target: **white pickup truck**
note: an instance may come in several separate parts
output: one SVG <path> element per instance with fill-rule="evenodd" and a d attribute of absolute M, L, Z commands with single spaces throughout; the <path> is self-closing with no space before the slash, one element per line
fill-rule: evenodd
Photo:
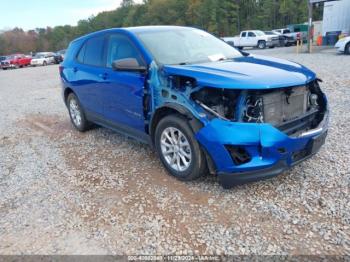
<path fill-rule="evenodd" d="M 262 31 L 256 30 L 252 30 L 250 31 L 242 31 L 239 36 L 233 37 L 223 37 L 222 39 L 229 44 L 240 49 L 242 49 L 245 47 L 257 47 L 261 49 L 266 49 L 264 48 L 268 47 L 272 48 L 279 45 L 279 40 L 278 36 L 275 36 L 267 35 Z"/>

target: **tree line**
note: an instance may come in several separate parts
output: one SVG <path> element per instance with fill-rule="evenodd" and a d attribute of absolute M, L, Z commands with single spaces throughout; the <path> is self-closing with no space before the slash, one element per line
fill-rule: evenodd
<path fill-rule="evenodd" d="M 192 26 L 206 30 L 218 36 L 231 36 L 236 34 L 242 30 L 252 29 L 269 30 L 275 28 L 284 27 L 289 24 L 299 23 L 303 23 L 307 21 L 307 0 L 145 0 L 140 4 L 133 3 L 133 0 L 123 0 L 120 7 L 112 11 L 103 12 L 84 20 L 80 20 L 76 26 L 69 25 L 43 28 L 37 28 L 33 30 L 25 31 L 19 28 L 0 33 L 0 54 L 8 54 L 17 52 L 24 53 L 65 49 L 71 40 L 82 35 L 107 28 L 136 26 L 147 25 L 173 25 Z M 320 5 L 315 12 L 315 19 L 321 18 L 322 14 L 322 8 Z"/>

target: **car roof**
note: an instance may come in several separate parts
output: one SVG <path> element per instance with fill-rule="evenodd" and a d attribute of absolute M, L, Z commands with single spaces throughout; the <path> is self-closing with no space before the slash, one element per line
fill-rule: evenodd
<path fill-rule="evenodd" d="M 132 27 L 116 28 L 112 28 L 99 31 L 88 34 L 74 40 L 73 42 L 80 41 L 102 33 L 115 32 L 127 32 L 135 34 L 137 33 L 148 32 L 166 31 L 170 30 L 187 29 L 196 29 L 192 27 L 176 26 L 140 26 L 138 27 Z"/>

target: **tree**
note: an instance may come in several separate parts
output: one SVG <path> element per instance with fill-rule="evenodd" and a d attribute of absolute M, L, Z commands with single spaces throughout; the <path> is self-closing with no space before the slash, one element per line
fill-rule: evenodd
<path fill-rule="evenodd" d="M 254 29 L 269 30 L 279 27 L 284 27 L 289 24 L 296 23 L 302 23 L 307 21 L 307 0 L 144 0 L 141 4 L 137 4 L 132 0 L 123 0 L 120 7 L 112 11 L 104 12 L 79 21 L 77 26 L 59 26 L 52 28 L 40 28 L 26 32 L 19 28 L 0 33 L 0 53 L 5 54 L 15 52 L 46 51 L 51 51 L 66 48 L 71 40 L 82 35 L 99 30 L 115 27 L 124 27 L 146 25 L 179 25 L 190 26 L 203 29 L 219 36 L 224 36 L 233 35 L 242 30 Z M 322 6 L 315 9 L 315 19 L 319 19 L 322 15 Z"/>

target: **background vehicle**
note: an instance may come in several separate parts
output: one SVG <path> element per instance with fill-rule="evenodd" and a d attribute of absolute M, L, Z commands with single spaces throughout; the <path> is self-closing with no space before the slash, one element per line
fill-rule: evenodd
<path fill-rule="evenodd" d="M 31 65 L 34 66 L 39 66 L 37 65 L 45 66 L 50 64 L 54 64 L 55 62 L 55 57 L 54 59 L 55 54 L 51 52 L 38 52 L 40 53 L 36 53 L 36 54 L 33 58 L 31 62 Z"/>
<path fill-rule="evenodd" d="M 291 30 L 287 28 L 284 28 L 280 29 L 276 29 L 272 30 L 272 32 L 276 33 L 285 37 L 285 40 L 286 46 L 293 45 L 295 45 L 297 42 L 298 36 L 301 40 L 301 37 L 305 38 L 302 34 L 301 32 L 291 32 Z"/>
<path fill-rule="evenodd" d="M 12 54 L 14 55 L 7 56 L 5 60 L 1 61 L 1 68 L 4 70 L 11 68 L 21 68 L 30 65 L 32 59 L 30 56 L 26 56 L 23 54 Z"/>
<path fill-rule="evenodd" d="M 325 142 L 328 128 L 328 114 L 327 99 L 320 89 L 315 73 L 298 64 L 280 59 L 243 55 L 234 48 L 204 31 L 192 28 L 168 26 L 143 27 L 105 30 L 77 39 L 70 44 L 68 54 L 60 67 L 64 99 L 73 125 L 80 131 L 86 131 L 94 123 L 110 128 L 147 143 L 153 144 L 163 164 L 171 175 L 181 180 L 193 180 L 208 172 L 217 173 L 224 187 L 230 187 L 235 184 L 274 176 L 316 153 Z"/>
<path fill-rule="evenodd" d="M 222 38 L 223 40 L 233 46 L 241 49 L 245 47 L 257 47 L 261 49 L 266 49 L 264 48 L 268 47 L 272 48 L 279 45 L 279 40 L 278 36 L 272 36 L 266 35 L 263 31 L 255 30 L 253 31 L 241 31 L 240 36 L 232 37 L 226 37 Z"/>
<path fill-rule="evenodd" d="M 63 62 L 63 57 L 59 54 L 55 53 L 54 56 L 55 65 L 56 64 L 61 64 L 59 63 Z"/>
<path fill-rule="evenodd" d="M 57 64 L 61 63 L 62 62 L 63 62 L 66 50 L 59 50 L 61 51 L 57 51 L 54 56 L 55 62 Z"/>
<path fill-rule="evenodd" d="M 350 36 L 348 37 L 342 38 L 337 42 L 335 46 L 338 50 L 338 52 L 343 53 L 350 55 Z"/>
<path fill-rule="evenodd" d="M 279 46 L 283 47 L 287 45 L 288 43 L 287 37 L 284 36 L 275 32 L 271 31 L 264 31 L 265 34 L 271 36 L 278 37 Z"/>

